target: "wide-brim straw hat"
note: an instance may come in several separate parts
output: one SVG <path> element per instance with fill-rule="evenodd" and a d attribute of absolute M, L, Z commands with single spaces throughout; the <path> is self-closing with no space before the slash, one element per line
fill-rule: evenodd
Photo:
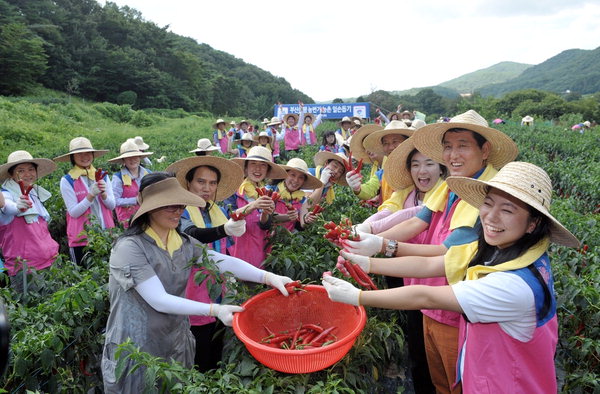
<path fill-rule="evenodd" d="M 196 149 L 189 151 L 189 153 L 204 152 L 215 152 L 220 150 L 220 148 L 213 145 L 209 138 L 202 138 L 198 140 Z"/>
<path fill-rule="evenodd" d="M 265 125 L 267 124 L 271 121 L 267 118 L 263 118 L 263 121 L 260 123 Z"/>
<path fill-rule="evenodd" d="M 213 156 L 197 156 L 180 160 L 167 167 L 165 171 L 175 173 L 177 179 L 183 188 L 188 189 L 188 184 L 186 177 L 189 172 L 199 166 L 211 166 L 217 169 L 220 173 L 220 177 L 215 196 L 215 202 L 221 201 L 235 193 L 243 181 L 244 177 L 244 173 L 240 166 L 233 162 L 224 158 Z"/>
<path fill-rule="evenodd" d="M 252 143 L 251 147 L 257 145 L 257 141 L 255 141 L 253 136 L 251 133 L 247 132 L 245 133 L 244 133 L 240 139 L 237 139 L 233 141 L 234 143 L 239 144 L 243 141 L 249 141 Z"/>
<path fill-rule="evenodd" d="M 52 160 L 44 158 L 33 158 L 31 154 L 24 150 L 17 150 L 8 155 L 7 159 L 7 163 L 0 166 L 0 182 L 10 177 L 9 169 L 20 164 L 27 163 L 32 163 L 36 165 L 37 175 L 38 179 L 51 173 L 56 170 L 57 166 Z"/>
<path fill-rule="evenodd" d="M 100 150 L 94 149 L 89 139 L 82 137 L 76 137 L 70 141 L 69 146 L 69 152 L 63 155 L 53 158 L 54 161 L 62 162 L 66 162 L 70 161 L 70 155 L 78 153 L 92 152 L 95 159 L 107 153 L 109 150 Z"/>
<path fill-rule="evenodd" d="M 153 152 L 142 152 L 139 148 L 139 146 L 135 143 L 133 139 L 129 139 L 121 145 L 120 150 L 120 156 L 116 157 L 107 161 L 110 163 L 115 163 L 122 162 L 124 158 L 133 157 L 145 157 L 149 156 L 153 154 Z"/>
<path fill-rule="evenodd" d="M 384 176 L 386 180 L 393 190 L 398 190 L 406 188 L 414 184 L 409 168 L 407 168 L 406 161 L 411 152 L 416 149 L 413 142 L 414 141 L 413 137 L 410 137 L 394 149 L 385 162 L 383 166 Z"/>
<path fill-rule="evenodd" d="M 347 122 L 351 124 L 352 124 L 352 119 L 350 117 L 346 116 L 345 116 L 338 122 L 338 126 L 339 124 L 340 126 L 344 123 Z"/>
<path fill-rule="evenodd" d="M 518 148 L 515 142 L 505 134 L 498 130 L 489 127 L 487 121 L 474 110 L 470 110 L 451 118 L 449 122 L 429 124 L 419 129 L 419 133 L 415 136 L 414 143 L 418 150 L 426 156 L 431 158 L 439 163 L 445 164 L 443 158 L 443 138 L 445 133 L 450 129 L 463 129 L 473 131 L 479 134 L 483 137 L 490 143 L 491 147 L 489 156 L 487 160 L 494 168 L 498 169 L 502 168 L 505 164 L 514 160 L 518 154 Z"/>
<path fill-rule="evenodd" d="M 308 112 L 303 115 L 304 117 L 304 119 L 309 118 L 311 118 L 314 122 L 315 117 L 312 113 Z"/>
<path fill-rule="evenodd" d="M 415 131 L 411 129 L 402 121 L 398 120 L 394 120 L 389 123 L 384 129 L 373 132 L 364 139 L 363 144 L 364 148 L 369 151 L 374 152 L 383 152 L 382 138 L 388 135 L 401 135 L 407 138 L 411 136 Z"/>
<path fill-rule="evenodd" d="M 511 162 L 505 165 L 489 182 L 466 177 L 450 177 L 446 180 L 450 189 L 462 199 L 476 208 L 480 208 L 491 186 L 512 196 L 529 205 L 551 220 L 550 241 L 570 247 L 579 247 L 580 241 L 555 218 L 549 212 L 551 203 L 552 185 L 548 174 L 541 168 L 530 163 L 522 162 Z"/>
<path fill-rule="evenodd" d="M 397 118 L 399 118 L 395 120 L 400 120 L 401 117 L 399 112 L 391 112 L 387 115 L 387 119 L 391 121 L 392 121 L 392 117 L 393 115 L 397 115 Z"/>
<path fill-rule="evenodd" d="M 331 160 L 335 160 L 342 164 L 344 169 L 342 174 L 336 183 L 340 185 L 348 186 L 345 175 L 347 171 L 346 170 L 346 163 L 348 162 L 348 158 L 342 153 L 336 153 L 325 151 L 321 151 L 314 155 L 314 161 L 317 166 L 325 167 L 325 163 Z"/>
<path fill-rule="evenodd" d="M 140 150 L 145 150 L 149 149 L 149 145 L 148 144 L 144 142 L 143 137 L 139 136 L 137 136 L 133 138 L 134 141 L 137 145 Z"/>
<path fill-rule="evenodd" d="M 423 120 L 419 119 L 416 119 L 411 122 L 410 128 L 415 130 L 420 129 L 420 128 L 425 126 L 426 124 L 427 123 Z"/>
<path fill-rule="evenodd" d="M 368 154 L 363 145 L 364 139 L 371 134 L 376 131 L 383 130 L 382 126 L 374 124 L 369 124 L 363 126 L 356 131 L 352 136 L 350 144 L 350 151 L 352 152 L 352 156 L 357 159 L 363 159 L 363 161 L 367 163 L 372 163 L 371 159 Z"/>
<path fill-rule="evenodd" d="M 287 171 L 290 170 L 294 170 L 298 171 L 302 173 L 306 176 L 305 182 L 302 184 L 301 189 L 315 189 L 319 188 L 323 186 L 322 182 L 317 178 L 311 174 L 309 172 L 307 163 L 303 160 L 299 158 L 293 158 L 288 161 L 286 165 L 281 165 L 281 167 Z"/>
<path fill-rule="evenodd" d="M 409 115 L 411 120 L 414 119 L 414 115 L 411 111 L 405 110 L 400 113 L 400 118 L 401 118 L 405 115 Z"/>
<path fill-rule="evenodd" d="M 259 144 L 259 141 L 260 137 L 267 137 L 269 140 L 269 144 L 272 144 L 273 142 L 273 137 L 269 135 L 266 131 L 261 131 L 259 134 L 254 136 L 253 138 L 256 143 Z"/>
<path fill-rule="evenodd" d="M 175 205 L 193 206 L 202 207 L 206 206 L 205 200 L 183 188 L 175 177 L 169 177 L 146 187 L 142 192 L 138 193 L 137 200 L 140 207 L 130 221 L 133 223 L 144 214 L 159 208 Z"/>
<path fill-rule="evenodd" d="M 272 117 L 270 121 L 267 124 L 267 126 L 271 126 L 280 125 L 282 123 L 280 119 L 277 117 Z"/>
<path fill-rule="evenodd" d="M 282 167 L 277 164 L 273 162 L 272 154 L 270 150 L 264 147 L 260 146 L 254 146 L 247 152 L 247 157 L 243 158 L 236 158 L 230 159 L 239 165 L 243 170 L 245 166 L 245 161 L 259 161 L 267 163 L 270 167 L 267 173 L 266 178 L 271 179 L 283 179 L 287 177 L 287 173 Z"/>
<path fill-rule="evenodd" d="M 243 119 L 245 120 L 241 120 L 238 124 L 238 126 L 242 127 L 240 126 L 245 123 L 246 124 L 249 126 L 251 125 L 251 121 L 247 120 Z"/>
<path fill-rule="evenodd" d="M 227 122 L 224 120 L 220 118 L 216 120 L 212 125 L 212 127 L 216 129 L 218 125 L 218 124 L 222 123 L 226 125 L 227 125 Z"/>
<path fill-rule="evenodd" d="M 525 122 L 532 122 L 534 120 L 533 117 L 529 116 L 524 116 L 526 117 L 523 117 L 522 121 Z"/>
<path fill-rule="evenodd" d="M 283 116 L 283 122 L 287 124 L 287 121 L 289 117 L 293 117 L 295 120 L 296 124 L 297 124 L 299 119 L 299 115 L 294 113 L 289 113 L 284 115 Z"/>

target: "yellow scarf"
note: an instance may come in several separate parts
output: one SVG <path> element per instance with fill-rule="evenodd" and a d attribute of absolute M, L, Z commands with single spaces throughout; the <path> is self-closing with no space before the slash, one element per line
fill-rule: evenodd
<path fill-rule="evenodd" d="M 277 185 L 279 194 L 280 194 L 281 199 L 290 202 L 294 200 L 301 201 L 305 196 L 305 192 L 302 190 L 298 190 L 291 193 L 290 193 L 285 185 L 285 184 L 284 180 Z"/>
<path fill-rule="evenodd" d="M 306 123 L 302 125 L 302 129 L 305 134 L 307 130 L 310 132 L 314 132 L 314 128 L 312 124 L 306 124 Z"/>
<path fill-rule="evenodd" d="M 479 265 L 467 268 L 469 263 L 477 251 L 477 241 L 468 244 L 453 246 L 449 249 L 445 255 L 445 269 L 448 282 L 451 285 L 463 280 L 476 280 L 490 273 L 515 270 L 526 267 L 541 257 L 547 250 L 549 246 L 549 239 L 545 238 L 529 249 L 521 256 L 509 261 L 493 266 L 489 266 Z"/>
<path fill-rule="evenodd" d="M 78 179 L 81 175 L 86 176 L 91 180 L 95 180 L 95 174 L 96 170 L 92 164 L 88 169 L 87 169 L 80 167 L 76 164 L 68 173 L 71 177 L 74 180 Z"/>
<path fill-rule="evenodd" d="M 258 194 L 255 189 L 258 188 L 264 187 L 265 184 L 262 180 L 257 187 L 252 181 L 251 181 L 247 178 L 246 178 L 239 187 L 238 192 L 239 195 L 245 195 L 247 198 L 256 199 L 258 198 Z"/>
<path fill-rule="evenodd" d="M 385 176 L 383 176 L 382 175 L 380 195 L 381 194 L 382 201 L 385 201 L 389 199 L 394 191 L 393 189 L 386 180 Z M 386 155 L 383 159 L 382 167 L 384 165 L 387 160 L 387 156 Z"/>
<path fill-rule="evenodd" d="M 130 175 L 122 173 L 122 182 L 124 186 L 131 186 L 132 184 L 132 179 Z M 148 173 L 144 168 L 140 166 L 138 171 L 140 172 L 139 177 L 140 179 Z"/>
<path fill-rule="evenodd" d="M 156 242 L 157 246 L 164 250 L 168 251 L 172 258 L 174 252 L 180 248 L 181 248 L 183 242 L 182 239 L 175 229 L 170 229 L 167 238 L 167 245 L 165 246 L 160 238 L 156 232 L 149 226 L 144 232 L 149 236 Z"/>
<path fill-rule="evenodd" d="M 452 216 L 450 224 L 450 229 L 453 230 L 459 227 L 473 227 L 479 214 L 479 208 L 474 207 L 462 200 L 460 200 Z M 434 189 L 425 206 L 433 212 L 443 212 L 446 208 L 449 190 L 448 183 L 444 181 L 435 189 Z M 497 172 L 491 165 L 488 165 L 478 179 L 483 181 L 487 181 L 494 177 Z"/>
<path fill-rule="evenodd" d="M 335 194 L 333 189 L 333 185 L 332 184 L 329 188 L 325 197 L 327 203 L 330 204 L 334 201 L 335 197 Z M 320 173 L 322 169 L 322 166 L 317 166 L 315 169 L 315 176 L 318 178 L 320 178 Z"/>
<path fill-rule="evenodd" d="M 217 139 L 220 140 L 226 135 L 226 131 L 224 130 L 217 129 L 215 130 L 217 133 Z"/>
<path fill-rule="evenodd" d="M 228 221 L 227 217 L 223 214 L 222 210 L 212 201 L 207 201 L 207 204 L 210 204 L 209 213 L 210 218 L 212 227 L 217 227 L 224 224 Z M 197 227 L 202 228 L 206 228 L 206 225 L 199 207 L 187 206 L 186 209 L 190 215 L 191 220 Z"/>

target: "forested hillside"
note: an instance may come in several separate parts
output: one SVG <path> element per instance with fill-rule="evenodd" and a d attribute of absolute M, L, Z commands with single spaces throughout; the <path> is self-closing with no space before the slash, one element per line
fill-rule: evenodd
<path fill-rule="evenodd" d="M 122 104 L 132 104 L 134 108 L 182 108 L 188 111 L 245 116 L 257 118 L 269 110 L 275 102 L 312 102 L 311 98 L 292 88 L 288 82 L 226 53 L 168 31 L 168 26 L 160 27 L 144 19 L 141 13 L 128 7 L 121 7 L 109 2 L 104 7 L 94 0 L 0 0 L 0 94 L 21 95 L 39 82 L 46 87 L 95 101 L 107 101 Z"/>
<path fill-rule="evenodd" d="M 533 65 L 506 61 L 507 62 L 502 62 L 489 67 L 466 74 L 452 80 L 441 83 L 439 86 L 456 90 L 460 93 L 470 93 L 482 87 L 496 83 L 502 83 L 512 79 L 520 75 L 525 70 L 531 67 Z"/>

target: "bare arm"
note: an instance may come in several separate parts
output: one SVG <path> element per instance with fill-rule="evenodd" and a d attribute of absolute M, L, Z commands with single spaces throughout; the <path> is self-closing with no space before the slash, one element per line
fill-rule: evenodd
<path fill-rule="evenodd" d="M 403 287 L 373 291 L 361 291 L 359 297 L 360 305 L 389 309 L 413 310 L 424 309 L 440 309 L 463 313 L 454 293 L 450 286 L 434 286 L 413 285 Z"/>

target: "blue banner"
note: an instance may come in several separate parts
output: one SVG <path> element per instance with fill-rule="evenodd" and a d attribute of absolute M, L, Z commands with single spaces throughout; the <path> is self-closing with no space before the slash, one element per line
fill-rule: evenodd
<path fill-rule="evenodd" d="M 316 116 L 321 113 L 321 109 L 323 109 L 323 120 L 328 119 L 341 119 L 346 116 L 351 117 L 368 118 L 370 113 L 370 103 L 366 102 L 360 103 L 340 103 L 318 104 L 304 104 L 303 108 L 305 113 L 310 113 Z M 278 114 L 278 105 L 274 105 L 274 116 L 283 116 L 290 113 L 300 114 L 300 106 L 297 104 L 281 104 L 281 113 Z"/>

